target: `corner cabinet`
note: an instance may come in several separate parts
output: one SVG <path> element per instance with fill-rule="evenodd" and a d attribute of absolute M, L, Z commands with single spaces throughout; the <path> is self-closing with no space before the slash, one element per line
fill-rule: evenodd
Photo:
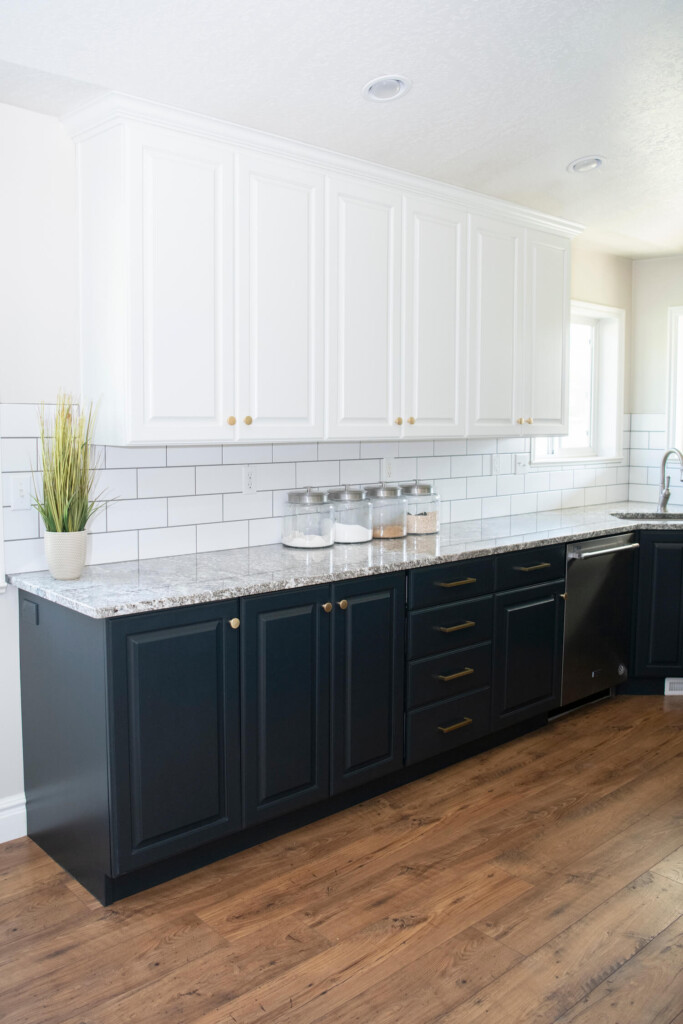
<path fill-rule="evenodd" d="M 100 401 L 97 441 L 106 444 L 138 444 L 473 436 L 566 432 L 566 384 L 569 242 L 577 227 L 457 188 L 203 118 L 120 97 L 96 103 L 68 120 L 77 144 L 84 398 Z"/>
<path fill-rule="evenodd" d="M 570 288 L 570 239 L 498 219 L 472 217 L 470 223 L 470 298 L 469 409 L 467 431 L 470 436 L 560 435 L 568 432 L 568 336 Z"/>

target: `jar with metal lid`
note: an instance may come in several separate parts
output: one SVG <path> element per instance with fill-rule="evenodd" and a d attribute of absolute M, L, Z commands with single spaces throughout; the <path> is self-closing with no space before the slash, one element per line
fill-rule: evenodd
<path fill-rule="evenodd" d="M 372 506 L 373 538 L 386 540 L 406 537 L 406 499 L 401 495 L 399 486 L 385 484 L 367 489 L 367 494 Z"/>
<path fill-rule="evenodd" d="M 333 507 L 335 515 L 335 542 L 343 544 L 363 543 L 371 541 L 373 536 L 372 523 L 372 506 L 363 489 L 351 489 L 347 488 L 329 492 L 327 497 Z"/>
<path fill-rule="evenodd" d="M 415 481 L 415 483 L 403 485 L 400 490 L 407 502 L 407 535 L 418 534 L 433 534 L 439 532 L 439 521 L 440 497 L 431 484 Z"/>
<path fill-rule="evenodd" d="M 334 510 L 325 493 L 309 490 L 289 492 L 284 514 L 282 537 L 283 546 L 308 549 L 332 546 L 335 538 L 335 517 Z"/>

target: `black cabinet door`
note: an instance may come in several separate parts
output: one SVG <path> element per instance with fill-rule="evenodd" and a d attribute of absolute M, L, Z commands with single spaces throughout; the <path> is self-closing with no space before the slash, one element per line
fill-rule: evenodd
<path fill-rule="evenodd" d="M 246 825 L 258 823 L 323 799 L 329 794 L 329 682 L 331 613 L 322 607 L 330 602 L 330 587 L 318 586 L 242 599 L 242 730 L 244 814 Z"/>
<path fill-rule="evenodd" d="M 683 676 L 683 531 L 669 532 L 643 531 L 640 535 L 639 581 L 637 590 L 634 656 L 634 676 L 639 677 Z"/>
<path fill-rule="evenodd" d="M 495 598 L 493 681 L 493 727 L 498 729 L 552 709 L 559 704 L 561 675 L 562 633 L 564 612 L 563 581 L 518 589 L 497 594 Z"/>
<path fill-rule="evenodd" d="M 336 793 L 397 770 L 403 763 L 405 573 L 395 573 L 384 576 L 346 581 L 334 585 L 332 597 L 333 609 L 332 618 L 333 640 L 331 741 L 332 754 L 331 791 Z"/>
<path fill-rule="evenodd" d="M 239 704 L 239 632 L 230 628 L 227 620 L 238 612 L 237 601 L 135 616 L 111 622 L 111 707 L 114 778 L 112 797 L 114 816 L 114 862 L 116 873 L 138 868 L 220 837 L 241 828 Z"/>

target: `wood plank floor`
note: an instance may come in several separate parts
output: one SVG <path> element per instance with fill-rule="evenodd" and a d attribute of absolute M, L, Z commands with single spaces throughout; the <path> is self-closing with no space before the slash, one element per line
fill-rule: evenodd
<path fill-rule="evenodd" d="M 27 838 L 0 846 L 0 1021 L 7 1024 L 384 1024 L 683 1024 L 683 698 L 623 697 L 574 712 L 542 730 L 310 826 L 104 909 Z"/>

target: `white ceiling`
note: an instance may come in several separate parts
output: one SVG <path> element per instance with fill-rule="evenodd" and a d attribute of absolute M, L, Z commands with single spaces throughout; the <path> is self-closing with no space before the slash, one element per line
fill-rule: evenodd
<path fill-rule="evenodd" d="M 460 185 L 586 224 L 583 243 L 627 256 L 683 253 L 683 0 L 181 0 L 4 0 L 0 8 L 0 100 L 59 116 L 106 90 L 151 99 Z M 373 104 L 361 98 L 361 87 L 370 79 L 386 73 L 407 75 L 414 87 L 395 103 Z M 574 158 L 597 152 L 607 158 L 604 168 L 592 175 L 569 175 L 564 168 Z"/>

